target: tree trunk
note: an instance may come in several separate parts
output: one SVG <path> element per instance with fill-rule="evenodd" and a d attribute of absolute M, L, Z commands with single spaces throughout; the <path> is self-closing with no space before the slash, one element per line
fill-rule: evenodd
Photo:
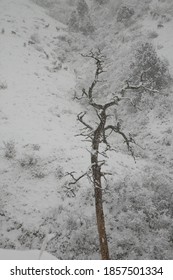
<path fill-rule="evenodd" d="M 108 260 L 109 258 L 109 252 L 107 239 L 106 232 L 105 221 L 103 208 L 102 191 L 101 176 L 102 178 L 101 167 L 99 164 L 98 159 L 98 155 L 100 140 L 101 135 L 103 126 L 105 125 L 105 122 L 101 122 L 97 129 L 95 130 L 94 135 L 92 142 L 92 146 L 93 152 L 91 155 L 92 173 L 94 185 L 95 200 L 96 214 L 97 224 L 99 237 L 100 245 L 100 250 L 101 256 L 103 260 Z"/>
<path fill-rule="evenodd" d="M 101 173 L 100 168 L 97 164 L 96 166 L 93 166 L 93 174 L 94 184 L 95 202 L 96 214 L 98 231 L 99 237 L 100 246 L 100 250 L 101 256 L 103 260 L 108 260 L 109 258 L 109 252 L 107 240 L 106 232 L 104 215 L 103 206 L 102 194 L 101 177 Z"/>

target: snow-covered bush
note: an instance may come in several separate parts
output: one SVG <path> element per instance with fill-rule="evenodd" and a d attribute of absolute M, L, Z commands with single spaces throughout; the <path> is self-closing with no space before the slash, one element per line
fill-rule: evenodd
<path fill-rule="evenodd" d="M 171 20 L 173 12 L 173 2 L 171 0 L 159 1 L 159 0 L 156 2 L 152 4 L 150 8 L 150 14 L 152 18 L 152 19 L 157 20 L 161 20 L 163 24 Z"/>
<path fill-rule="evenodd" d="M 102 5 L 103 5 L 109 2 L 109 0 L 94 0 L 97 4 Z"/>
<path fill-rule="evenodd" d="M 63 0 L 31 0 L 35 3 L 40 6 L 45 8 L 50 16 L 54 18 L 60 22 L 67 24 L 69 17 L 70 14 L 72 10 L 74 5 L 76 4 L 76 0 L 75 1 Z"/>
<path fill-rule="evenodd" d="M 58 180 L 63 178 L 65 175 L 65 173 L 62 167 L 63 166 L 59 166 L 56 168 L 55 175 L 55 176 Z"/>
<path fill-rule="evenodd" d="M 79 25 L 78 16 L 76 11 L 73 11 L 71 14 L 68 25 L 70 30 L 78 32 L 79 30 Z"/>
<path fill-rule="evenodd" d="M 22 228 L 22 231 L 18 238 L 18 240 L 20 243 L 21 247 L 32 249 L 32 248 L 39 249 L 40 249 L 43 242 L 45 235 L 44 233 L 36 229 L 30 230 L 26 228 Z"/>
<path fill-rule="evenodd" d="M 44 167 L 41 163 L 41 160 L 36 154 L 32 153 L 25 153 L 18 161 L 21 167 L 25 168 L 30 170 L 31 174 L 32 177 L 38 179 L 42 179 L 46 176 L 48 175 L 48 170 L 46 170 L 45 165 Z"/>
<path fill-rule="evenodd" d="M 133 8 L 125 6 L 123 6 L 118 10 L 117 17 L 117 22 L 127 22 L 134 14 L 135 13 Z"/>
<path fill-rule="evenodd" d="M 7 89 L 7 85 L 6 82 L 1 82 L 0 85 L 0 90 L 4 90 Z"/>
<path fill-rule="evenodd" d="M 84 35 L 88 35 L 93 33 L 94 32 L 94 28 L 91 22 L 91 20 L 89 16 L 85 16 L 84 18 L 79 18 L 78 13 L 75 11 L 73 11 L 70 18 L 68 25 L 69 26 L 69 30 L 73 32 L 80 32 L 84 34 Z"/>
<path fill-rule="evenodd" d="M 108 200 L 106 204 L 109 209 L 108 222 L 109 231 L 108 233 L 111 240 L 110 244 L 112 244 L 111 249 L 112 259 L 166 259 L 173 258 L 173 244 L 172 239 L 173 223 L 172 219 L 173 213 L 172 198 L 173 200 L 173 192 L 170 179 L 163 176 L 163 174 L 156 172 L 153 168 L 146 170 L 141 178 L 141 184 L 138 179 L 130 175 L 126 178 L 124 183 L 115 184 L 114 188 L 111 184 L 112 193 L 112 197 L 108 196 Z"/>
<path fill-rule="evenodd" d="M 11 159 L 15 157 L 16 155 L 16 151 L 15 142 L 12 140 L 11 140 L 7 142 L 3 142 L 4 146 L 3 148 L 4 150 L 4 154 L 7 159 Z"/>
<path fill-rule="evenodd" d="M 91 21 L 89 17 L 88 19 L 86 18 L 84 22 L 83 20 L 83 23 L 81 27 L 80 26 L 80 31 L 85 35 L 89 35 L 93 33 L 95 29 L 94 26 L 93 26 Z"/>
<path fill-rule="evenodd" d="M 89 10 L 88 6 L 85 0 L 78 0 L 77 6 L 77 10 L 79 17 L 83 17 L 82 18 L 86 15 L 88 14 Z"/>
<path fill-rule="evenodd" d="M 31 173 L 32 177 L 39 179 L 41 179 L 45 177 L 46 175 L 46 171 L 40 166 L 33 166 L 35 167 L 31 169 Z"/>
<path fill-rule="evenodd" d="M 32 149 L 35 151 L 39 151 L 41 147 L 40 146 L 39 144 L 32 144 Z"/>
<path fill-rule="evenodd" d="M 138 82 L 141 77 L 142 72 L 143 74 L 143 79 L 147 87 L 155 89 L 160 90 L 167 87 L 170 84 L 171 78 L 169 71 L 168 65 L 167 61 L 160 59 L 155 49 L 151 43 L 147 42 L 143 42 L 138 45 L 134 56 L 135 58 L 131 65 L 132 71 L 132 80 Z"/>
<path fill-rule="evenodd" d="M 31 167 L 36 165 L 38 161 L 38 158 L 33 154 L 24 154 L 22 158 L 19 159 L 19 162 L 22 167 Z"/>
<path fill-rule="evenodd" d="M 54 212 L 54 216 L 50 216 L 46 221 L 52 229 L 53 231 L 57 232 L 57 237 L 49 244 L 47 248 L 51 252 L 55 251 L 56 256 L 61 259 L 93 259 L 98 258 L 99 254 L 98 249 L 98 238 L 96 232 L 97 231 L 95 223 L 95 214 L 91 217 L 87 217 L 83 214 L 82 216 L 80 211 L 73 210 L 73 214 L 69 213 L 69 211 L 66 206 L 60 214 L 59 211 Z"/>
<path fill-rule="evenodd" d="M 65 34 L 62 34 L 56 37 L 61 41 L 67 43 L 68 43 L 69 46 L 72 42 L 72 39 L 68 33 L 63 33 Z"/>
<path fill-rule="evenodd" d="M 89 35 L 93 33 L 94 31 L 94 27 L 91 20 L 89 13 L 89 9 L 85 1 L 81 0 L 80 0 L 77 5 L 76 10 L 74 10 L 71 14 L 68 24 L 69 28 L 70 31 L 75 32 L 80 32 L 84 34 L 85 35 Z"/>
<path fill-rule="evenodd" d="M 33 0 L 33 2 L 35 2 L 37 4 L 46 8 L 50 8 L 52 6 L 56 3 L 56 0 Z"/>

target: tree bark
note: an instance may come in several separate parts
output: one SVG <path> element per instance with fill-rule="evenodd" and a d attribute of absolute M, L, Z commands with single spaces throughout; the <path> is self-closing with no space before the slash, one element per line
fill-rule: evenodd
<path fill-rule="evenodd" d="M 92 147 L 93 153 L 92 151 L 91 157 L 92 173 L 94 185 L 95 201 L 96 214 L 98 233 L 99 234 L 100 250 L 101 256 L 103 260 L 108 260 L 109 258 L 109 252 L 107 239 L 106 232 L 105 221 L 103 208 L 102 191 L 101 176 L 102 178 L 101 167 L 98 161 L 98 154 L 100 141 L 106 121 L 106 118 L 105 111 L 102 111 L 101 117 L 100 119 L 100 123 L 97 128 L 94 132 L 94 136 L 92 140 Z"/>

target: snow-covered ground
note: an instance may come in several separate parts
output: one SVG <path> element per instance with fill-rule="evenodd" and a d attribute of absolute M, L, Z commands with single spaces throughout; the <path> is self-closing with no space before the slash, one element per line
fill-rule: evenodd
<path fill-rule="evenodd" d="M 76 121 L 76 115 L 81 109 L 72 99 L 76 80 L 73 68 L 68 69 L 67 65 L 62 65 L 58 59 L 58 55 L 54 50 L 59 43 L 58 36 L 64 34 L 66 27 L 62 24 L 45 15 L 45 11 L 36 5 L 28 1 L 5 0 L 0 2 L 0 22 L 1 26 L 0 43 L 1 48 L 0 57 L 0 85 L 5 86 L 0 91 L 0 123 L 1 129 L 0 136 L 0 152 L 1 198 L 4 212 L 12 218 L 17 219 L 20 223 L 29 224 L 38 224 L 43 214 L 59 204 L 59 198 L 57 194 L 57 188 L 61 188 L 61 181 L 56 179 L 55 173 L 63 166 L 68 171 L 75 169 L 75 162 L 79 166 L 85 165 L 86 157 L 84 158 L 81 142 L 74 135 L 78 133 Z M 4 160 L 4 143 L 14 142 L 14 148 L 16 151 L 16 156 L 12 161 L 8 159 Z M 36 169 L 30 172 L 31 169 L 21 168 L 21 162 L 26 162 L 30 156 L 38 163 Z M 6 227 L 1 227 L 1 235 L 5 234 Z M 44 177 L 40 180 L 35 177 Z"/>
<path fill-rule="evenodd" d="M 56 258 L 52 255 L 46 252 L 43 252 L 42 256 L 39 259 L 40 251 L 38 250 L 32 250 L 24 251 L 14 250 L 4 249 L 0 249 L 0 260 L 12 260 L 10 259 L 17 260 L 39 260 L 37 259 L 44 260 L 56 260 Z"/>

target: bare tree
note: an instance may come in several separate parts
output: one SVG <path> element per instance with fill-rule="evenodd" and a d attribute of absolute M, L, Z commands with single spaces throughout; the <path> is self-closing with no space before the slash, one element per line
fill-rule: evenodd
<path fill-rule="evenodd" d="M 102 104 L 95 101 L 96 97 L 94 96 L 94 92 L 95 88 L 100 81 L 99 78 L 101 74 L 105 72 L 104 68 L 105 58 L 102 54 L 99 48 L 96 52 L 91 51 L 87 54 L 81 56 L 89 58 L 95 61 L 96 68 L 93 80 L 88 90 L 84 89 L 82 91 L 82 95 L 79 97 L 75 96 L 75 98 L 79 100 L 83 99 L 83 98 L 87 100 L 89 105 L 93 108 L 96 114 L 97 121 L 96 125 L 94 119 L 94 125 L 90 125 L 85 119 L 86 112 L 82 112 L 78 114 L 77 119 L 83 126 L 81 133 L 78 135 L 85 137 L 85 140 L 91 142 L 91 168 L 85 173 L 81 176 L 76 179 L 73 174 L 74 173 L 69 173 L 73 179 L 73 182 L 70 184 L 74 184 L 86 175 L 90 177 L 94 187 L 95 201 L 95 205 L 97 224 L 100 246 L 100 250 L 101 256 L 103 260 L 107 260 L 110 258 L 107 237 L 106 232 L 105 219 L 103 207 L 103 201 L 102 194 L 103 196 L 102 179 L 107 175 L 112 175 L 102 171 L 102 167 L 106 160 L 99 160 L 99 155 L 105 156 L 107 151 L 112 149 L 112 148 L 108 141 L 109 136 L 113 133 L 119 134 L 123 138 L 124 142 L 127 146 L 128 150 L 134 158 L 133 144 L 135 144 L 134 140 L 129 133 L 128 137 L 122 130 L 119 122 L 113 125 L 108 123 L 109 119 L 108 109 L 110 110 L 113 106 L 118 106 L 122 100 L 129 100 L 131 103 L 131 99 L 125 96 L 125 92 L 128 90 L 137 90 L 142 89 L 148 91 L 150 90 L 145 87 L 143 79 L 143 74 L 141 74 L 141 80 L 139 85 L 132 85 L 127 80 L 125 87 L 116 95 L 109 102 Z M 101 142 L 105 144 L 105 150 L 101 152 L 100 147 Z"/>

